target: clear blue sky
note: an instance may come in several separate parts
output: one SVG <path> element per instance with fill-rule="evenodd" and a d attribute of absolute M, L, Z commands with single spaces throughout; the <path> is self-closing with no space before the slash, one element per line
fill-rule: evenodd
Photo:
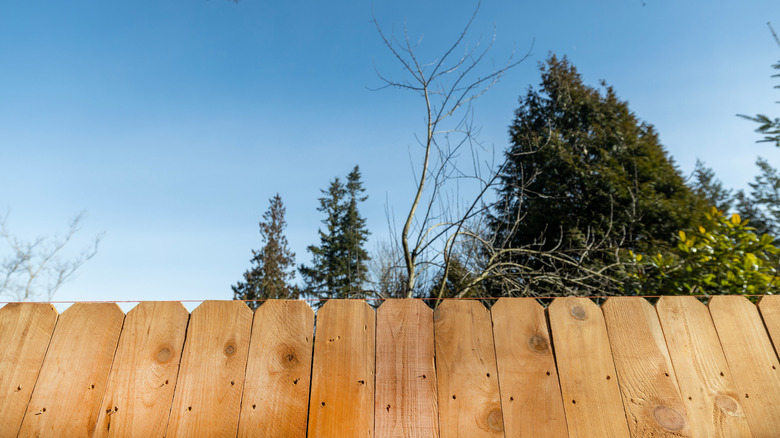
<path fill-rule="evenodd" d="M 230 287 L 249 266 L 250 250 L 260 246 L 257 224 L 272 195 L 279 191 L 287 207 L 288 238 L 300 264 L 311 262 L 305 246 L 317 242 L 319 189 L 359 164 L 369 197 L 362 210 L 373 233 L 369 248 L 386 236 L 385 203 L 400 215 L 409 208 L 412 185 L 409 152 L 423 117 L 416 97 L 392 90 L 369 91 L 380 84 L 373 66 L 392 76 L 400 73 L 371 24 L 372 12 L 385 29 L 399 32 L 406 23 L 413 38 L 423 34 L 422 54 L 435 54 L 458 33 L 475 6 L 474 2 L 429 1 L 231 2 L 221 0 L 155 1 L 0 1 L 0 210 L 10 209 L 9 227 L 22 237 L 62 232 L 69 217 L 83 209 L 88 212 L 76 247 L 101 231 L 106 233 L 99 252 L 54 298 L 60 300 L 231 299 Z M 780 2 L 775 0 L 734 2 L 633 0 L 528 2 L 484 0 L 469 41 L 486 40 L 497 30 L 492 59 L 501 64 L 513 50 L 523 54 L 534 43 L 530 58 L 511 72 L 474 106 L 483 141 L 501 151 L 507 146 L 507 128 L 520 95 L 539 82 L 537 64 L 550 52 L 568 56 L 591 85 L 604 78 L 642 119 L 656 126 L 665 145 L 683 172 L 691 172 L 697 157 L 707 162 L 728 187 L 742 188 L 753 178 L 755 157 L 760 154 L 780 166 L 780 153 L 766 144 L 755 144 L 754 126 L 735 113 L 780 115 L 780 90 L 773 90 L 770 65 L 780 58 L 765 22 L 773 21 L 780 30 Z"/>

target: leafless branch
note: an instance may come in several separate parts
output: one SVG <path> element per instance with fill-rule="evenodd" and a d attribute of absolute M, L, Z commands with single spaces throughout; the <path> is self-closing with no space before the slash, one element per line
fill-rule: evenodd
<path fill-rule="evenodd" d="M 96 255 L 102 234 L 95 237 L 94 242 L 75 256 L 66 259 L 62 253 L 79 230 L 84 216 L 83 212 L 75 216 L 69 223 L 68 230 L 64 237 L 54 236 L 38 237 L 30 241 L 21 240 L 12 234 L 7 226 L 8 213 L 0 221 L 0 235 L 10 249 L 10 254 L 5 258 L 0 266 L 0 296 L 7 296 L 14 300 L 25 301 L 36 298 L 50 300 L 59 288 L 73 276 L 79 267 Z"/>

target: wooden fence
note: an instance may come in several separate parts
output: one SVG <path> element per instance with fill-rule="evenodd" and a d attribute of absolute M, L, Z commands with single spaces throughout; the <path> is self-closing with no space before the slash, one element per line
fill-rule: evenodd
<path fill-rule="evenodd" d="M 705 305 L 693 297 L 664 297 L 654 306 L 642 298 L 609 298 L 601 307 L 585 298 L 558 298 L 546 310 L 533 299 L 501 299 L 489 310 L 479 301 L 444 301 L 435 312 L 418 300 L 388 300 L 375 310 L 363 301 L 328 301 L 318 312 L 315 338 L 314 313 L 304 301 L 269 301 L 253 313 L 243 302 L 207 300 L 189 314 L 179 302 L 142 302 L 125 315 L 116 304 L 76 303 L 59 315 L 50 304 L 8 304 L 0 309 L 0 436 L 126 436 L 401 437 L 661 437 L 780 437 L 780 365 L 774 346 L 780 344 L 780 296 L 763 297 L 757 307 L 741 296 L 718 296 Z"/>

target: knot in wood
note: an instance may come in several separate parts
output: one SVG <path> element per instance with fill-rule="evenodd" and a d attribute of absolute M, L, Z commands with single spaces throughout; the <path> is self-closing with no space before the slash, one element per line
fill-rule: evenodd
<path fill-rule="evenodd" d="M 587 317 L 585 310 L 580 306 L 575 306 L 570 310 L 571 314 L 575 319 L 580 320 L 585 320 Z"/>
<path fill-rule="evenodd" d="M 653 411 L 653 416 L 658 425 L 670 431 L 678 431 L 684 428 L 686 424 L 686 420 L 685 417 L 675 410 L 666 406 L 657 406 Z"/>
<path fill-rule="evenodd" d="M 235 352 L 236 348 L 234 344 L 230 343 L 228 343 L 225 348 L 224 351 L 225 355 L 230 356 L 232 356 Z"/>
<path fill-rule="evenodd" d="M 720 410 L 729 415 L 734 416 L 739 416 L 739 405 L 735 399 L 727 395 L 723 394 L 719 394 L 716 398 L 716 404 Z"/>
<path fill-rule="evenodd" d="M 542 353 L 548 350 L 549 345 L 547 341 L 540 335 L 536 334 L 529 339 L 528 343 L 533 352 Z"/>
<path fill-rule="evenodd" d="M 161 363 L 165 363 L 169 361 L 171 359 L 172 355 L 170 348 L 167 346 L 165 346 L 159 350 L 156 356 L 156 360 Z"/>
<path fill-rule="evenodd" d="M 502 413 L 500 407 L 495 407 L 489 411 L 487 418 L 487 425 L 490 429 L 495 431 L 499 431 L 499 432 L 504 430 L 503 418 Z"/>

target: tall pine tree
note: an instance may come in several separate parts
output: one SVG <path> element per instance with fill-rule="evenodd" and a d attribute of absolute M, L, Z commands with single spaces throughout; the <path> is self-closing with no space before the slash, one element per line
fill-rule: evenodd
<path fill-rule="evenodd" d="M 362 185 L 359 167 L 355 166 L 348 176 L 346 186 L 347 196 L 343 221 L 343 236 L 346 276 L 344 284 L 345 288 L 344 293 L 352 295 L 362 293 L 363 285 L 368 279 L 368 272 L 367 263 L 370 259 L 364 246 L 368 239 L 369 232 L 366 227 L 366 220 L 360 214 L 358 208 L 359 203 L 364 202 L 368 197 L 362 195 L 365 190 Z"/>
<path fill-rule="evenodd" d="M 240 281 L 232 287 L 235 299 L 253 300 L 274 299 L 280 298 L 287 299 L 297 298 L 298 294 L 297 288 L 289 284 L 294 276 L 294 259 L 295 255 L 289 248 L 284 232 L 286 226 L 285 209 L 280 195 L 276 194 L 270 201 L 269 209 L 263 214 L 263 219 L 259 224 L 263 247 L 258 251 L 252 250 L 253 257 L 250 261 L 254 267 L 244 273 L 244 282 Z M 257 308 L 260 303 L 254 302 L 249 302 L 250 307 Z"/>
<path fill-rule="evenodd" d="M 364 248 L 368 233 L 364 219 L 359 212 L 359 204 L 368 198 L 361 194 L 365 191 L 360 180 L 360 169 L 356 166 L 348 176 L 346 186 L 338 177 L 331 181 L 328 190 L 321 190 L 324 196 L 319 198 L 320 206 L 316 209 L 326 216 L 322 221 L 326 228 L 318 230 L 320 245 L 311 245 L 306 250 L 312 254 L 312 266 L 300 265 L 299 270 L 304 280 L 306 294 L 320 298 L 351 298 L 363 296 L 362 286 L 367 277 L 366 262 L 369 258 Z"/>
<path fill-rule="evenodd" d="M 304 290 L 306 294 L 319 298 L 331 298 L 337 290 L 341 289 L 341 273 L 343 272 L 342 243 L 340 238 L 344 212 L 343 207 L 343 201 L 346 191 L 339 178 L 335 178 L 330 184 L 328 190 L 321 190 L 323 197 L 319 198 L 320 206 L 316 209 L 327 216 L 322 221 L 326 228 L 318 230 L 320 245 L 310 245 L 306 250 L 312 254 L 312 267 L 301 265 L 299 269 L 304 281 Z"/>
<path fill-rule="evenodd" d="M 613 263 L 617 248 L 645 251 L 671 245 L 676 231 L 689 226 L 697 215 L 703 214 L 700 207 L 703 203 L 687 185 L 661 144 L 653 127 L 639 120 L 609 86 L 602 82 L 602 90 L 585 85 L 575 67 L 567 60 L 551 55 L 541 67 L 542 79 L 539 89 L 529 89 L 521 103 L 510 131 L 511 146 L 506 153 L 507 163 L 501 175 L 498 200 L 492 212 L 491 227 L 500 248 L 531 248 L 541 251 L 576 251 L 583 247 L 582 255 L 568 255 L 569 266 L 555 269 L 580 269 L 586 255 L 594 273 Z M 543 277 L 548 266 L 531 252 L 508 252 L 518 266 L 529 267 Z M 583 284 L 563 284 L 559 282 L 546 292 L 574 293 L 582 290 Z M 599 256 L 588 250 L 589 246 L 610 247 Z M 566 277 L 551 272 L 550 279 Z"/>

